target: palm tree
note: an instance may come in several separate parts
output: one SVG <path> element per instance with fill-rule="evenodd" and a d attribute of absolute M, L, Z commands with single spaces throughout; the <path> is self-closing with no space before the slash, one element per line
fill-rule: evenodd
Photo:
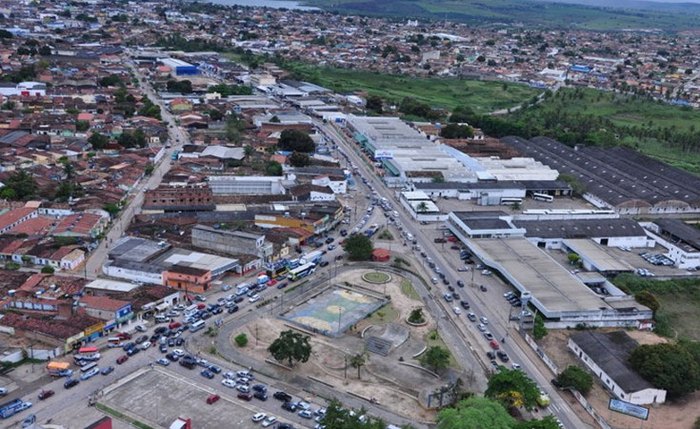
<path fill-rule="evenodd" d="M 357 368 L 358 374 L 358 379 L 361 379 L 361 367 L 365 365 L 366 363 L 366 357 L 364 353 L 360 353 L 355 355 L 350 358 L 350 364 L 353 368 Z"/>
<path fill-rule="evenodd" d="M 428 210 L 428 206 L 426 202 L 422 201 L 416 206 L 416 210 L 421 213 L 429 211 Z"/>

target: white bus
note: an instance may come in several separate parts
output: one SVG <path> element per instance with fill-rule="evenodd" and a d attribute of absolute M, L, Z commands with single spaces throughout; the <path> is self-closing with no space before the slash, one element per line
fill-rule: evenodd
<path fill-rule="evenodd" d="M 205 326 L 205 321 L 203 320 L 199 320 L 189 325 L 189 330 L 192 332 L 196 332 L 204 328 Z"/>
<path fill-rule="evenodd" d="M 184 310 L 184 314 L 187 318 L 188 317 L 198 312 L 198 307 L 196 304 L 192 304 L 194 305 L 191 305 Z"/>
<path fill-rule="evenodd" d="M 96 362 L 92 362 L 90 363 L 89 363 L 80 367 L 80 371 L 83 373 L 85 373 L 98 366 Z"/>
<path fill-rule="evenodd" d="M 307 263 L 295 269 L 291 270 L 288 275 L 288 279 L 291 281 L 294 281 L 313 273 L 316 265 L 313 263 Z"/>
<path fill-rule="evenodd" d="M 501 198 L 500 204 L 503 205 L 514 205 L 518 204 L 518 205 L 522 204 L 522 198 L 514 198 L 516 197 L 511 198 L 505 197 L 507 198 Z"/>
<path fill-rule="evenodd" d="M 533 199 L 539 201 L 549 202 L 553 202 L 554 198 L 553 196 L 547 194 L 539 193 L 533 193 L 532 196 Z"/>

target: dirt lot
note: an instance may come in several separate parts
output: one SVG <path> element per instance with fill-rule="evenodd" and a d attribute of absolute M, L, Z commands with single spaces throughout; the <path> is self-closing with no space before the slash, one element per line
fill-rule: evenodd
<path fill-rule="evenodd" d="M 675 429 L 692 429 L 694 421 L 700 416 L 700 391 L 677 403 L 669 403 L 659 406 L 653 406 L 650 411 L 648 420 L 644 422 L 638 419 L 608 410 L 608 400 L 612 397 L 602 386 L 601 382 L 596 382 L 587 399 L 596 410 L 615 428 Z M 559 330 L 550 332 L 539 344 L 545 348 L 547 355 L 562 369 L 574 364 L 583 366 L 567 348 L 568 336 L 572 331 Z M 667 341 L 667 340 L 650 332 L 634 331 L 627 331 L 629 335 L 642 344 L 654 344 Z M 575 408 L 585 413 L 580 406 Z"/>

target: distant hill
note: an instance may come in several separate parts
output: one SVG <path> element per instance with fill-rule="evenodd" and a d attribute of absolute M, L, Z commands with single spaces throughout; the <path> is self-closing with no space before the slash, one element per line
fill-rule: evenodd
<path fill-rule="evenodd" d="M 574 28 L 605 31 L 628 29 L 659 29 L 665 31 L 677 31 L 693 29 L 700 29 L 700 3 L 668 3 L 634 0 L 618 0 L 615 6 L 609 6 L 610 0 L 380 0 L 306 0 L 304 3 L 325 9 L 351 14 L 392 17 L 402 19 L 452 20 L 476 25 L 519 24 L 542 28 Z"/>

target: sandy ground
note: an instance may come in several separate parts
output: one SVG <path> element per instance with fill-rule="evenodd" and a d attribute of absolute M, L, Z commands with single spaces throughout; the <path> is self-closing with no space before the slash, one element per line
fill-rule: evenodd
<path fill-rule="evenodd" d="M 692 429 L 695 421 L 700 415 L 700 392 L 696 392 L 681 401 L 651 407 L 648 420 L 644 421 L 608 410 L 608 401 L 612 397 L 603 387 L 598 380 L 587 397 L 592 406 L 615 428 L 674 429 Z M 583 366 L 569 350 L 566 346 L 569 334 L 575 331 L 558 330 L 560 331 L 552 331 L 539 343 L 545 348 L 546 352 L 562 370 L 572 364 Z M 667 341 L 651 332 L 635 331 L 631 330 L 626 332 L 641 344 L 654 344 Z M 581 407 L 577 407 L 579 414 L 588 416 Z"/>
<path fill-rule="evenodd" d="M 345 358 L 364 352 L 364 340 L 360 338 L 361 331 L 370 324 L 370 319 L 362 319 L 352 330 L 348 330 L 342 338 L 333 339 L 319 335 L 312 337 L 312 357 L 308 362 L 296 364 L 295 372 L 314 377 L 347 391 L 369 398 L 380 398 L 381 404 L 388 407 L 397 413 L 418 421 L 429 422 L 435 420 L 435 412 L 421 407 L 416 397 L 415 385 L 423 386 L 427 383 L 436 383 L 440 381 L 412 368 L 396 364 L 399 350 L 392 352 L 387 358 L 371 353 L 366 354 L 367 364 L 361 370 L 361 379 L 358 380 L 356 368 L 348 367 L 347 374 L 344 370 Z M 401 278 L 392 274 L 392 280 L 385 285 L 372 285 L 361 280 L 361 271 L 346 273 L 337 279 L 337 283 L 348 282 L 365 286 L 392 297 L 391 304 L 398 312 L 398 316 L 393 320 L 384 319 L 383 323 L 394 322 L 408 327 L 404 320 L 413 308 L 421 306 L 421 302 L 409 298 L 400 291 Z M 267 348 L 279 335 L 281 331 L 289 329 L 282 320 L 266 318 L 247 325 L 244 329 L 251 340 L 243 352 L 260 360 L 270 358 Z M 410 338 L 406 347 L 414 350 L 425 335 L 435 324 L 426 314 L 429 323 L 422 327 L 410 327 Z"/>

